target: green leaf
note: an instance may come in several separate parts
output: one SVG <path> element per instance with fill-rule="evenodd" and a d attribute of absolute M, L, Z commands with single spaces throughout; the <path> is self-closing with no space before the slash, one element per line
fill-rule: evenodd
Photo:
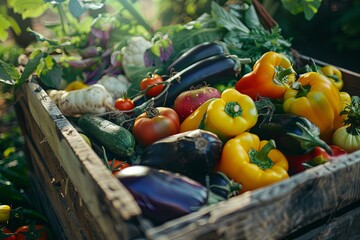
<path fill-rule="evenodd" d="M 40 61 L 43 56 L 43 54 L 40 50 L 36 50 L 30 55 L 28 63 L 26 64 L 23 72 L 19 80 L 18 85 L 20 85 L 25 82 L 36 69 L 39 64 Z"/>
<path fill-rule="evenodd" d="M 291 13 L 294 15 L 304 12 L 305 17 L 307 20 L 311 20 L 318 11 L 321 5 L 322 1 L 323 0 L 281 0 L 284 7 L 286 9 Z"/>
<path fill-rule="evenodd" d="M 81 16 L 85 11 L 89 9 L 93 10 L 97 10 L 102 8 L 104 5 L 103 3 L 99 2 L 100 3 L 92 2 L 88 2 L 90 1 L 85 2 L 82 0 L 70 0 L 69 4 L 69 8 L 70 12 L 73 16 L 77 18 Z"/>
<path fill-rule="evenodd" d="M 0 41 L 4 41 L 7 40 L 8 36 L 8 34 L 7 30 L 11 25 L 11 24 L 4 16 L 0 15 L 0 23 L 1 21 L 0 28 Z"/>
<path fill-rule="evenodd" d="M 44 3 L 43 0 L 13 0 L 11 4 L 13 7 L 14 12 L 17 13 L 21 14 L 23 19 L 29 18 L 33 18 L 41 16 L 51 5 L 47 4 L 49 3 Z"/>
<path fill-rule="evenodd" d="M 83 5 L 80 1 L 76 0 L 70 0 L 69 4 L 69 8 L 70 12 L 73 16 L 77 18 L 81 16 L 86 10 L 83 6 Z"/>
<path fill-rule="evenodd" d="M 15 84 L 19 77 L 19 74 L 15 67 L 15 66 L 8 64 L 1 60 L 0 61 L 0 82 L 2 82 L 9 85 L 15 85 Z"/>
<path fill-rule="evenodd" d="M 228 11 L 227 11 L 222 7 L 218 4 L 214 2 L 212 2 L 211 7 L 211 14 L 216 21 L 218 25 L 223 27 L 231 31 L 235 30 L 240 31 L 247 33 L 249 33 L 249 29 L 245 26 L 245 24 L 240 21 L 237 17 Z"/>
<path fill-rule="evenodd" d="M 179 53 L 187 49 L 203 42 L 210 41 L 221 40 L 225 34 L 226 34 L 227 30 L 223 28 L 203 28 L 201 29 L 195 29 L 189 30 L 185 29 L 181 31 L 172 33 L 170 37 L 173 42 L 174 50 L 175 53 Z"/>
<path fill-rule="evenodd" d="M 63 72 L 63 71 L 62 67 L 50 56 L 45 57 L 47 58 L 42 58 L 36 70 L 37 73 L 42 83 L 48 87 L 53 88 L 57 88 L 60 84 Z"/>
<path fill-rule="evenodd" d="M 261 25 L 260 21 L 255 9 L 254 5 L 250 5 L 248 9 L 245 11 L 244 15 L 244 19 L 246 26 L 252 29 Z"/>
<path fill-rule="evenodd" d="M 18 24 L 15 19 L 9 16 L 7 18 L 11 25 L 11 27 L 16 35 L 20 35 L 21 33 L 21 29 L 19 25 Z"/>

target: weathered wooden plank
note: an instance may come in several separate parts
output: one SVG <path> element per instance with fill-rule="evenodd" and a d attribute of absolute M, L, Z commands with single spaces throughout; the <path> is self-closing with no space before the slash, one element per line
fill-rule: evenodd
<path fill-rule="evenodd" d="M 360 151 L 350 155 L 340 157 L 324 165 L 306 171 L 274 185 L 254 191 L 245 193 L 239 196 L 212 206 L 204 208 L 197 212 L 148 230 L 147 235 L 149 239 L 181 239 L 185 232 L 188 239 L 204 239 L 214 234 L 218 239 L 268 239 L 278 239 L 327 216 L 344 207 L 360 200 Z"/>
<path fill-rule="evenodd" d="M 27 123 L 23 128 L 24 135 L 31 158 L 30 164 L 33 172 L 37 177 L 35 184 L 36 189 L 44 192 L 48 199 L 43 199 L 43 202 L 52 206 L 59 217 L 59 221 L 67 236 L 73 236 L 77 239 L 100 239 L 101 232 L 95 230 L 100 229 L 95 219 L 90 216 L 86 207 L 71 181 L 55 156 L 47 142 L 48 141 L 44 141 L 44 136 L 30 114 L 23 99 L 19 99 L 18 103 L 22 106 L 24 119 L 26 119 Z"/>
<path fill-rule="evenodd" d="M 328 218 L 328 221 L 316 228 L 309 230 L 304 234 L 296 237 L 289 238 L 287 239 L 300 240 L 315 239 L 340 240 L 351 240 L 360 239 L 360 206 L 359 208 L 360 203 L 357 203 L 358 206 L 338 216 Z"/>
<path fill-rule="evenodd" d="M 102 162 L 81 137 L 74 128 L 61 113 L 43 90 L 36 83 L 27 83 L 22 86 L 21 90 L 16 93 L 22 95 L 26 100 L 28 110 L 44 136 L 43 140 L 34 144 L 41 148 L 41 144 L 45 142 L 49 145 L 54 156 L 58 159 L 61 166 L 67 174 L 71 182 L 75 187 L 88 208 L 91 215 L 97 221 L 105 240 L 109 236 L 116 239 L 126 239 L 128 234 L 124 220 L 128 220 L 135 216 L 140 215 L 140 210 L 136 203 L 128 192 L 106 168 Z"/>

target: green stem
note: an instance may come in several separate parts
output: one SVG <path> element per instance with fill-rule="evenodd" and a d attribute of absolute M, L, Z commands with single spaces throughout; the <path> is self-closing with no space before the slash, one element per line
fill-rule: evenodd
<path fill-rule="evenodd" d="M 65 20 L 65 14 L 61 4 L 57 4 L 57 7 L 59 12 L 60 18 L 62 29 L 64 35 L 66 36 L 66 31 L 65 22 L 64 18 Z"/>
<path fill-rule="evenodd" d="M 321 140 L 318 136 L 314 134 L 305 126 L 299 122 L 296 122 L 296 124 L 300 129 L 302 131 L 301 135 L 296 134 L 292 133 L 286 133 L 289 135 L 293 137 L 299 141 L 301 145 L 302 149 L 306 149 L 307 153 L 313 150 L 316 146 L 318 146 L 324 149 L 329 155 L 333 155 L 333 152 L 331 148 L 325 141 Z"/>
<path fill-rule="evenodd" d="M 295 73 L 292 67 L 291 67 L 284 69 L 284 68 L 280 66 L 276 66 L 275 69 L 275 74 L 277 81 L 278 81 L 282 84 L 285 84 L 287 81 L 287 76 Z"/>
<path fill-rule="evenodd" d="M 307 95 L 310 91 L 311 87 L 310 85 L 306 85 L 304 86 L 300 84 L 302 83 L 297 82 L 296 81 L 293 85 L 294 88 L 298 90 L 296 96 L 296 98 L 304 97 L 307 96 Z"/>
<path fill-rule="evenodd" d="M 236 102 L 227 102 L 224 109 L 225 113 L 233 118 L 237 117 L 242 115 L 242 109 L 240 105 Z"/>
<path fill-rule="evenodd" d="M 126 10 L 127 9 L 130 13 L 140 25 L 141 25 L 150 33 L 152 32 L 152 28 L 138 12 L 134 7 L 132 3 L 131 3 L 127 0 L 119 0 L 119 1 L 123 6 Z"/>
<path fill-rule="evenodd" d="M 260 151 L 257 151 L 253 149 L 250 149 L 249 153 L 248 153 L 250 160 L 251 163 L 255 164 L 261 168 L 263 171 L 272 167 L 274 163 L 273 162 L 268 156 L 269 152 L 273 149 L 275 149 L 275 141 L 271 139 L 266 143 Z"/>

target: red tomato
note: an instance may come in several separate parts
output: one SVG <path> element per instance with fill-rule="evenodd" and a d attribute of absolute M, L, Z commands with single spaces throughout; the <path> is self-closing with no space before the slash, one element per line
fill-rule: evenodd
<path fill-rule="evenodd" d="M 143 90 L 144 90 L 151 86 L 153 87 L 150 88 L 148 89 L 145 94 L 150 97 L 154 97 L 161 93 L 164 87 L 164 84 L 160 84 L 155 86 L 153 86 L 152 85 L 164 82 L 163 81 L 163 79 L 160 75 L 156 74 L 153 74 L 149 77 L 147 77 L 143 79 L 142 80 L 140 83 L 140 89 Z"/>
<path fill-rule="evenodd" d="M 47 228 L 43 225 L 35 225 L 35 229 L 33 230 L 31 229 L 29 225 L 19 227 L 16 231 L 16 240 L 23 240 L 27 239 L 40 240 L 47 240 L 48 238 L 48 232 Z"/>
<path fill-rule="evenodd" d="M 132 132 L 134 136 L 138 143 L 145 147 L 156 141 L 171 135 L 178 133 L 179 131 L 180 122 L 179 117 L 175 111 L 171 108 L 165 107 L 159 107 L 155 109 L 155 114 L 151 113 L 151 111 L 145 112 L 137 117 L 135 120 Z"/>
<path fill-rule="evenodd" d="M 132 100 L 128 98 L 119 98 L 115 100 L 114 107 L 119 110 L 124 111 L 130 110 L 134 108 L 135 106 Z"/>
<path fill-rule="evenodd" d="M 110 160 L 108 161 L 108 165 L 112 171 L 113 174 L 115 174 L 119 172 L 121 170 L 125 168 L 131 166 L 128 163 L 123 161 L 114 159 L 115 160 Z"/>

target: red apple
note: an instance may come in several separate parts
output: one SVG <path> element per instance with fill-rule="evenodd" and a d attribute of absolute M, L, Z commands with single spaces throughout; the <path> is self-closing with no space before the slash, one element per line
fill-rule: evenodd
<path fill-rule="evenodd" d="M 221 92 L 217 89 L 212 87 L 206 86 L 200 88 L 188 90 L 183 92 L 179 95 L 175 99 L 173 108 L 177 113 L 181 122 L 184 120 L 201 105 L 206 101 L 209 99 L 214 98 L 220 98 L 221 94 Z"/>

